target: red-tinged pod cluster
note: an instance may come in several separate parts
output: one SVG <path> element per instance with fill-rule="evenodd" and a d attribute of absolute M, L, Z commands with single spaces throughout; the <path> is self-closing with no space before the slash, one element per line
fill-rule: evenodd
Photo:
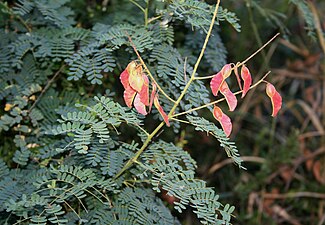
<path fill-rule="evenodd" d="M 120 74 L 120 79 L 122 84 L 124 88 L 124 93 L 123 97 L 126 104 L 129 108 L 132 108 L 132 103 L 137 112 L 143 115 L 147 115 L 151 110 L 152 104 L 154 104 L 163 118 L 168 127 L 169 125 L 168 117 L 159 103 L 158 98 L 157 86 L 153 82 L 150 98 L 149 97 L 149 89 L 150 83 L 147 75 L 143 71 L 143 67 L 135 62 L 137 61 L 133 61 L 128 64 L 126 69 Z M 146 107 L 150 107 L 149 108 L 148 112 Z"/>
<path fill-rule="evenodd" d="M 219 91 L 225 98 L 227 102 L 230 111 L 234 111 L 237 105 L 237 99 L 233 92 L 230 89 L 226 81 L 226 80 L 231 74 L 232 70 L 234 70 L 237 80 L 239 87 L 241 90 L 242 94 L 241 98 L 245 97 L 245 96 L 250 89 L 252 84 L 252 77 L 250 71 L 244 64 L 241 68 L 240 77 L 238 74 L 238 69 L 236 65 L 233 68 L 230 66 L 235 64 L 226 64 L 211 80 L 210 85 L 213 95 L 216 97 Z M 215 106 L 213 112 L 213 114 L 216 119 L 221 125 L 227 137 L 231 134 L 232 124 L 230 118 L 225 114 L 222 111 L 219 107 Z M 276 90 L 272 84 L 267 83 L 266 92 L 270 98 L 272 103 L 273 109 L 272 116 L 276 116 L 282 105 L 282 99 L 280 95 Z M 243 87 L 241 83 L 241 82 L 243 82 Z"/>
<path fill-rule="evenodd" d="M 221 93 L 225 98 L 228 104 L 230 112 L 231 111 L 232 111 L 236 108 L 237 104 L 237 100 L 235 96 L 231 91 L 228 86 L 226 80 L 231 74 L 232 69 L 231 64 L 226 64 L 221 70 L 221 71 L 216 74 L 211 80 L 210 85 L 212 92 L 214 96 L 218 96 L 217 95 L 220 90 Z"/>

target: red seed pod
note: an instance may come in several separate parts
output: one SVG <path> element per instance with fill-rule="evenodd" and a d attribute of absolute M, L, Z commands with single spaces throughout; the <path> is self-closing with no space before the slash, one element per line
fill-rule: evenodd
<path fill-rule="evenodd" d="M 282 99 L 281 95 L 277 92 L 275 88 L 271 83 L 267 83 L 266 88 L 266 93 L 270 99 L 272 104 L 272 116 L 275 117 L 280 109 L 281 109 L 282 103 Z"/>
<path fill-rule="evenodd" d="M 154 98 L 154 104 L 157 109 L 158 110 L 160 114 L 163 118 L 167 126 L 169 127 L 170 125 L 168 118 L 168 115 L 165 113 L 158 100 L 158 94 L 156 94 Z"/>
<path fill-rule="evenodd" d="M 241 78 L 243 79 L 244 83 L 244 85 L 242 95 L 241 97 L 243 98 L 246 94 L 250 88 L 250 87 L 252 83 L 252 78 L 249 70 L 244 64 L 241 69 Z"/>
<path fill-rule="evenodd" d="M 232 129 L 232 124 L 230 118 L 225 114 L 222 111 L 219 107 L 215 106 L 214 105 L 213 115 L 217 121 L 221 124 L 222 128 L 228 138 L 230 136 Z"/>
<path fill-rule="evenodd" d="M 216 74 L 212 79 L 210 82 L 210 86 L 213 94 L 215 96 L 217 96 L 219 90 L 222 84 L 225 80 L 225 79 L 229 77 L 231 73 L 231 64 L 226 64 L 221 70 L 221 71 Z"/>
<path fill-rule="evenodd" d="M 228 86 L 226 82 L 224 82 L 221 86 L 220 88 L 220 92 L 223 94 L 226 99 L 227 103 L 229 107 L 229 111 L 234 111 L 235 107 L 236 109 L 237 104 L 237 100 L 236 96 L 232 93 Z"/>

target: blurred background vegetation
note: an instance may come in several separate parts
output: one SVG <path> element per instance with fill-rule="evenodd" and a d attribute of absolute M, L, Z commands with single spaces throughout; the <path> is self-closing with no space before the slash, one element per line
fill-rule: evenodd
<path fill-rule="evenodd" d="M 272 71 L 268 78 L 277 87 L 283 98 L 283 107 L 278 117 L 270 119 L 271 109 L 266 95 L 254 93 L 264 92 L 264 87 L 260 87 L 248 93 L 247 97 L 240 103 L 238 110 L 230 115 L 234 123 L 234 130 L 231 138 L 235 141 L 244 161 L 245 170 L 239 170 L 219 147 L 217 141 L 206 137 L 204 133 L 196 133 L 189 127 L 175 138 L 173 134 L 166 131 L 163 135 L 168 139 L 174 139 L 178 145 L 188 150 L 198 163 L 198 176 L 204 179 L 220 193 L 221 201 L 236 205 L 234 224 L 313 224 L 318 225 L 325 224 L 325 66 L 324 59 L 325 47 L 323 30 L 325 30 L 325 1 L 267 0 L 260 1 L 248 0 L 222 0 L 222 5 L 236 13 L 242 27 L 241 32 L 237 32 L 230 26 L 220 26 L 219 33 L 228 53 L 227 62 L 235 62 L 243 60 L 279 31 L 281 36 L 247 64 L 255 81 L 262 77 L 268 69 Z M 109 20 L 108 11 L 116 10 L 118 0 L 73 0 L 72 4 L 77 16 L 78 26 L 86 28 L 92 26 L 95 22 Z M 102 92 L 108 88 L 122 95 L 121 86 L 115 87 L 116 77 L 105 77 L 106 81 L 100 87 L 92 85 L 83 85 L 82 81 L 66 84 L 63 78 L 61 85 L 67 89 L 79 89 L 80 93 L 91 95 Z M 175 26 L 175 47 L 180 48 L 187 43 L 181 26 Z M 196 224 L 191 211 L 178 216 L 182 217 L 184 224 Z M 202 67 L 199 72 L 203 74 L 211 74 L 216 71 Z M 12 158 L 10 151 L 1 153 L 1 158 Z M 131 16 L 118 18 L 122 21 L 136 18 Z M 208 4 L 216 1 L 207 0 Z M 1 137 L 6 144 L 6 137 Z M 114 10 L 109 5 L 115 5 Z M 209 112 L 205 117 L 211 117 Z M 119 10 L 124 10 L 122 6 Z"/>

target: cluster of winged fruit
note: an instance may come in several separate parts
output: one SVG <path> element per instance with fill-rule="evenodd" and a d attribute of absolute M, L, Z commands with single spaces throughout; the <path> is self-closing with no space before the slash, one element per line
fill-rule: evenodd
<path fill-rule="evenodd" d="M 129 108 L 132 108 L 132 104 L 140 114 L 147 115 L 151 110 L 153 104 L 158 110 L 168 127 L 169 125 L 169 116 L 164 111 L 159 102 L 156 80 L 152 80 L 152 85 L 150 97 L 149 96 L 149 92 L 150 82 L 148 77 L 143 69 L 142 65 L 136 61 L 132 61 L 128 65 L 126 69 L 121 73 L 120 78 L 124 88 L 124 101 Z M 210 87 L 214 96 L 217 96 L 219 92 L 223 95 L 229 107 L 229 111 L 234 111 L 237 105 L 237 99 L 235 94 L 230 89 L 226 81 L 227 78 L 231 75 L 233 70 L 237 80 L 240 91 L 242 99 L 251 88 L 252 82 L 252 77 L 248 68 L 244 65 L 242 65 L 240 75 L 238 73 L 238 66 L 232 63 L 224 65 L 222 69 L 216 74 L 212 78 L 210 82 Z M 266 93 L 271 101 L 273 110 L 272 113 L 272 117 L 276 116 L 282 105 L 282 97 L 271 83 L 264 81 L 266 84 Z M 232 123 L 230 118 L 215 104 L 213 111 L 213 115 L 218 122 L 220 123 L 227 137 L 231 134 L 232 128 Z"/>
<path fill-rule="evenodd" d="M 165 113 L 158 100 L 157 86 L 155 82 L 152 83 L 152 89 L 151 94 L 149 99 L 149 81 L 148 77 L 144 72 L 142 66 L 135 61 L 131 61 L 128 65 L 126 69 L 121 73 L 120 78 L 122 84 L 124 88 L 124 93 L 123 97 L 126 104 L 129 108 L 132 108 L 132 103 L 138 112 L 143 115 L 147 115 L 151 110 L 152 104 L 156 107 L 163 118 L 168 127 L 169 126 L 169 122 L 167 114 Z M 149 107 L 148 112 L 146 107 Z"/>

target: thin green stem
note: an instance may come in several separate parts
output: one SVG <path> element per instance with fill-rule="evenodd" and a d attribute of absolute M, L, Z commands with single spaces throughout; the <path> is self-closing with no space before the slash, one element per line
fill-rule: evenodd
<path fill-rule="evenodd" d="M 139 4 L 135 1 L 134 0 L 130 0 L 130 2 L 131 2 L 139 8 L 144 14 L 144 24 L 146 28 L 148 24 L 148 16 L 149 4 L 149 0 L 146 1 L 146 8 L 144 8 Z"/>
<path fill-rule="evenodd" d="M 149 136 L 149 133 L 139 125 L 135 123 L 131 123 L 134 125 L 138 128 L 143 132 L 147 135 L 145 136 Z"/>
<path fill-rule="evenodd" d="M 148 19 L 148 24 L 156 20 L 161 18 L 162 17 L 164 16 L 162 15 L 161 15 Z"/>
<path fill-rule="evenodd" d="M 252 9 L 252 1 L 250 0 L 246 0 L 246 5 L 248 12 L 249 20 L 252 27 L 253 32 L 255 36 L 258 46 L 262 46 L 262 42 L 256 24 L 254 20 Z M 261 53 L 263 58 L 266 66 L 267 69 L 268 67 L 268 66 L 266 54 L 264 50 L 262 48 Z"/>
<path fill-rule="evenodd" d="M 322 49 L 324 54 L 325 54 L 325 41 L 323 33 L 324 33 L 322 29 L 321 22 L 319 18 L 317 10 L 313 2 L 308 2 L 308 5 L 314 17 L 314 21 L 316 30 L 320 45 Z M 324 108 L 325 106 L 325 91 L 323 91 L 323 100 L 322 104 Z M 325 136 L 322 136 L 321 142 L 324 146 L 325 142 Z M 323 80 L 323 87 L 325 90 L 325 80 Z M 325 124 L 325 117 L 323 114 L 323 124 Z M 325 61 L 323 58 L 323 63 L 325 66 Z"/>
<path fill-rule="evenodd" d="M 28 25 L 24 19 L 18 15 L 14 14 L 15 13 L 11 10 L 12 9 L 8 7 L 8 5 L 2 2 L 0 2 L 1 5 L 9 11 L 7 12 L 11 12 L 9 13 L 15 17 L 15 18 L 19 20 L 19 22 L 23 24 L 30 34 L 32 32 L 31 28 Z"/>
<path fill-rule="evenodd" d="M 202 77 L 195 77 L 195 80 L 200 80 L 211 79 L 217 74 L 215 74 L 211 75 Z"/>
<path fill-rule="evenodd" d="M 322 49 L 324 54 L 325 54 L 325 41 L 321 24 L 317 10 L 313 2 L 308 2 L 309 7 L 312 13 L 314 18 L 314 22 L 320 45 Z M 322 104 L 324 108 L 325 106 L 325 91 L 323 91 L 323 100 Z M 325 136 L 322 136 L 322 144 L 325 144 Z M 323 119 L 323 124 L 325 124 L 325 116 L 323 115 L 322 121 Z M 325 80 L 323 80 L 323 89 L 325 89 Z M 323 59 L 323 63 L 325 63 L 324 57 Z M 324 73 L 323 75 L 325 75 Z"/>
<path fill-rule="evenodd" d="M 141 154 L 149 144 L 151 140 L 159 131 L 164 125 L 166 123 L 162 122 L 161 122 L 152 133 L 148 136 L 146 140 L 143 144 L 142 146 L 136 153 L 124 166 L 115 177 L 115 179 L 119 177 L 124 171 L 131 167 L 132 164 L 137 161 L 137 160 Z"/>
<path fill-rule="evenodd" d="M 309 7 L 312 13 L 314 18 L 314 22 L 316 30 L 319 40 L 321 46 L 324 54 L 325 54 L 325 41 L 321 24 L 318 14 L 317 10 L 313 2 L 308 2 Z"/>
<path fill-rule="evenodd" d="M 139 4 L 133 0 L 130 0 L 130 2 L 131 2 L 138 7 L 141 11 L 145 13 L 145 9 Z"/>
<path fill-rule="evenodd" d="M 194 80 L 196 71 L 197 71 L 199 65 L 202 58 L 208 42 L 209 38 L 211 35 L 212 30 L 217 14 L 220 2 L 220 0 L 218 0 L 215 8 L 214 12 L 209 29 L 199 56 L 193 70 L 190 80 L 186 85 L 184 89 L 181 94 L 176 101 L 176 102 L 165 95 L 167 98 L 174 102 L 174 104 L 171 110 L 168 115 L 169 119 L 171 116 L 174 112 L 188 89 L 192 81 Z M 115 179 L 119 177 L 122 173 L 132 166 L 137 160 L 139 157 L 149 144 L 154 136 L 158 133 L 160 129 L 164 126 L 165 122 L 161 122 L 152 133 L 148 136 L 146 140 L 143 144 L 142 146 L 135 154 L 124 166 L 117 174 L 115 177 Z M 129 35 L 129 39 L 137 55 L 143 66 L 147 71 L 149 75 L 153 80 L 156 84 L 158 84 L 157 83 L 153 78 L 150 72 L 142 59 L 140 55 L 134 46 L 130 37 Z"/>
<path fill-rule="evenodd" d="M 147 27 L 148 23 L 148 19 L 149 5 L 149 0 L 147 0 L 146 3 L 146 7 L 144 13 L 144 19 L 145 27 Z"/>
<path fill-rule="evenodd" d="M 174 115 L 173 114 L 172 118 L 175 117 L 190 113 L 191 112 L 199 110 L 215 104 L 216 104 L 225 100 L 225 98 L 222 98 L 217 100 L 201 106 L 194 108 L 191 109 Z M 264 82 L 265 78 L 268 76 L 271 71 L 270 71 L 264 75 L 263 78 L 262 78 L 256 83 L 249 88 L 252 89 L 254 88 L 261 83 Z M 238 95 L 242 93 L 244 91 L 240 90 L 242 91 L 238 91 L 234 93 L 234 95 Z"/>
<path fill-rule="evenodd" d="M 194 67 L 191 77 L 195 78 L 194 77 L 196 72 L 203 56 L 207 45 L 214 25 L 218 10 L 220 2 L 220 0 L 217 0 L 217 2 L 213 15 L 208 32 L 206 36 L 205 41 L 202 48 L 199 56 Z"/>
<path fill-rule="evenodd" d="M 232 71 L 236 68 L 237 68 L 243 65 L 251 59 L 263 49 L 273 41 L 280 33 L 277 33 L 277 34 L 273 36 L 273 37 L 257 50 L 243 61 L 241 62 L 236 64 L 231 70 Z M 202 77 L 195 77 L 195 80 L 199 80 L 210 79 L 214 77 L 215 75 L 216 74 Z"/>
<path fill-rule="evenodd" d="M 248 57 L 243 61 L 236 66 L 239 67 L 243 65 L 251 59 L 257 54 L 261 51 L 268 45 L 279 35 L 281 34 L 279 33 L 276 34 L 268 41 L 256 51 Z"/>
<path fill-rule="evenodd" d="M 151 79 L 156 85 L 159 90 L 166 98 L 174 103 L 177 102 L 174 99 L 170 98 L 160 86 L 154 78 L 150 71 L 146 65 L 144 61 L 139 53 L 136 48 L 130 36 L 130 35 L 127 34 L 129 40 L 131 44 L 131 45 L 135 52 L 142 65 Z"/>
<path fill-rule="evenodd" d="M 169 118 L 172 120 L 183 123 L 192 125 L 193 124 L 188 121 L 183 120 L 172 117 L 173 118 Z"/>
<path fill-rule="evenodd" d="M 38 103 L 44 94 L 48 89 L 54 81 L 60 74 L 65 67 L 64 63 L 48 82 L 37 99 L 30 108 L 29 111 L 30 113 L 32 110 Z"/>
<path fill-rule="evenodd" d="M 218 0 L 214 11 L 213 15 L 208 32 L 207 34 L 203 45 L 199 56 L 196 62 L 192 73 L 189 81 L 184 88 L 181 94 L 172 108 L 168 115 L 168 117 L 172 117 L 171 116 L 174 112 L 182 99 L 186 93 L 193 80 L 195 79 L 195 75 L 197 70 L 205 51 L 207 45 L 214 25 L 218 10 L 220 2 L 220 0 Z"/>

